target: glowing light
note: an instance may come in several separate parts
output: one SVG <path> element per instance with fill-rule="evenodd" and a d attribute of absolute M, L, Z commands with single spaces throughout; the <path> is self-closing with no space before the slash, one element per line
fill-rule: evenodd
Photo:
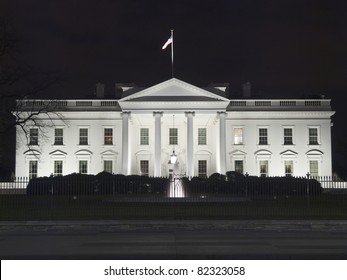
<path fill-rule="evenodd" d="M 177 157 L 174 150 L 171 156 L 170 162 L 173 164 L 175 164 L 177 160 Z"/>

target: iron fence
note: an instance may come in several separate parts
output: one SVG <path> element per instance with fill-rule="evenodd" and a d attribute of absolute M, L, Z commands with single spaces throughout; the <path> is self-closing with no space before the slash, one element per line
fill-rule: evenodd
<path fill-rule="evenodd" d="M 0 182 L 0 220 L 49 220 L 104 219 L 347 219 L 347 184 L 340 179 L 327 177 L 305 178 L 279 177 L 261 178 L 249 176 L 235 177 L 216 176 L 208 178 L 171 178 L 153 178 L 138 176 L 111 175 L 93 176 L 75 174 L 74 176 L 36 178 L 32 180 L 25 178 L 15 178 L 11 181 Z"/>

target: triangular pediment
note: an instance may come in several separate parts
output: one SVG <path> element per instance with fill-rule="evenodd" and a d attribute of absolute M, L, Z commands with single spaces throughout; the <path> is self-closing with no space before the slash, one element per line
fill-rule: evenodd
<path fill-rule="evenodd" d="M 114 156 L 119 154 L 115 151 L 110 149 L 105 151 L 104 151 L 100 154 L 103 156 Z"/>
<path fill-rule="evenodd" d="M 234 156 L 243 156 L 247 155 L 247 153 L 243 151 L 237 149 L 232 151 L 229 153 L 229 155 Z"/>
<path fill-rule="evenodd" d="M 61 150 L 58 149 L 54 151 L 49 153 L 51 156 L 66 156 L 67 154 L 67 153 Z"/>
<path fill-rule="evenodd" d="M 197 102 L 208 102 L 229 101 L 228 99 L 222 96 L 208 91 L 185 82 L 175 78 L 166 81 L 122 98 L 119 102 L 128 102 L 126 101 L 135 102 L 163 102 L 177 101 L 182 102 L 186 101 Z"/>
<path fill-rule="evenodd" d="M 296 156 L 298 153 L 292 150 L 288 149 L 280 153 L 281 156 Z"/>

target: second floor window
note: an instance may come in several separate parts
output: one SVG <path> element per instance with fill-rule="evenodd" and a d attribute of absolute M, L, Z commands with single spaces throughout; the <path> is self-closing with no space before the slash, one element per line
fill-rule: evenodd
<path fill-rule="evenodd" d="M 29 131 L 29 145 L 38 145 L 38 129 L 36 128 L 31 128 Z"/>
<path fill-rule="evenodd" d="M 56 128 L 55 130 L 54 141 L 54 145 L 63 145 L 63 129 L 61 128 Z"/>
<path fill-rule="evenodd" d="M 177 145 L 178 143 L 178 129 L 176 128 L 170 128 L 169 131 L 169 144 L 172 145 Z"/>
<path fill-rule="evenodd" d="M 292 145 L 293 143 L 293 133 L 292 128 L 284 128 L 284 145 Z"/>
<path fill-rule="evenodd" d="M 79 131 L 79 145 L 88 145 L 88 129 L 86 128 L 80 128 Z"/>
<path fill-rule="evenodd" d="M 207 141 L 206 128 L 198 128 L 198 145 L 206 145 L 207 143 Z"/>
<path fill-rule="evenodd" d="M 113 129 L 111 128 L 105 128 L 104 131 L 104 144 L 107 145 L 113 145 Z"/>
<path fill-rule="evenodd" d="M 259 145 L 268 145 L 268 129 L 266 128 L 259 128 Z"/>
<path fill-rule="evenodd" d="M 318 128 L 309 128 L 309 145 L 318 145 Z"/>
<path fill-rule="evenodd" d="M 147 128 L 141 128 L 140 131 L 140 144 L 143 145 L 149 145 L 149 129 Z"/>
<path fill-rule="evenodd" d="M 234 145 L 242 145 L 243 143 L 243 128 L 234 128 Z"/>

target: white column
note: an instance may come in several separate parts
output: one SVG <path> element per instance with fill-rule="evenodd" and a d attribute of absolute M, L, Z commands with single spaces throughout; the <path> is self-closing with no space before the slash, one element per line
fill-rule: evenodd
<path fill-rule="evenodd" d="M 155 138 L 154 145 L 155 143 L 154 158 L 155 162 L 154 163 L 154 176 L 156 177 L 160 177 L 161 175 L 161 118 L 163 114 L 162 112 L 153 112 L 153 114 L 155 118 Z"/>
<path fill-rule="evenodd" d="M 187 118 L 187 177 L 190 178 L 194 176 L 194 167 L 193 148 L 193 118 L 195 114 L 195 112 L 186 112 L 185 115 Z"/>
<path fill-rule="evenodd" d="M 222 174 L 226 174 L 226 118 L 226 112 L 218 112 L 219 120 L 219 141 L 220 161 L 220 168 L 219 173 Z"/>
<path fill-rule="evenodd" d="M 130 112 L 124 112 L 120 115 L 122 115 L 122 174 L 127 175 L 129 175 L 129 166 L 128 168 L 129 160 L 129 120 Z"/>

